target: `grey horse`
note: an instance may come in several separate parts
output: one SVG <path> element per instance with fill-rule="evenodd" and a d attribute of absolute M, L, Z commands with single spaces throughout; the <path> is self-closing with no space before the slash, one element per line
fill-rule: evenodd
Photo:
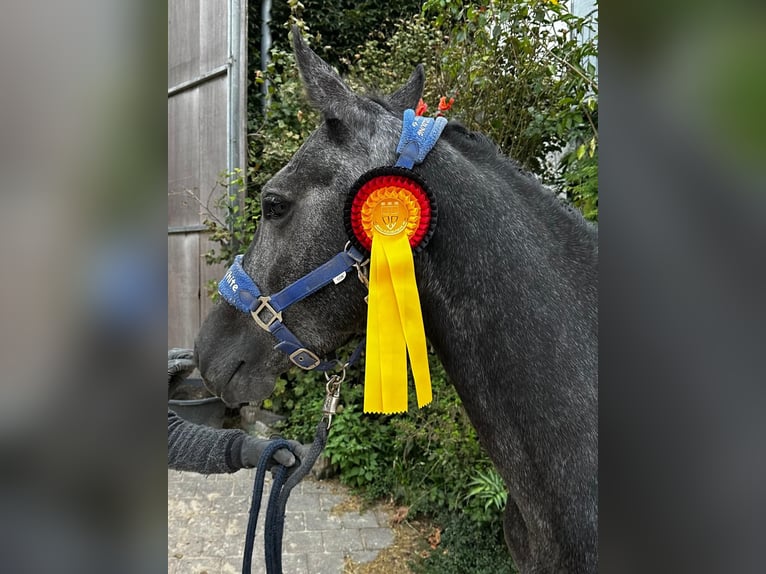
<path fill-rule="evenodd" d="M 414 258 L 426 334 L 457 390 L 481 441 L 510 492 L 503 522 L 506 542 L 521 573 L 597 571 L 597 481 L 598 231 L 499 151 L 490 140 L 451 121 L 432 152 L 415 169 L 438 198 L 438 225 L 427 247 Z M 418 66 L 404 85 L 389 97 L 368 97 L 353 93 L 332 68 L 313 53 L 294 29 L 293 40 L 298 68 L 310 102 L 322 113 L 322 122 L 287 165 L 262 188 L 263 220 L 243 259 L 243 267 L 265 293 L 274 293 L 331 258 L 346 245 L 342 210 L 348 189 L 362 174 L 375 167 L 394 165 L 404 109 L 415 107 L 422 95 L 425 78 L 423 67 Z M 274 349 L 275 340 L 248 316 L 222 301 L 206 317 L 195 345 L 198 364 L 208 387 L 230 404 L 261 400 L 272 393 L 276 378 L 291 366 L 286 355 Z M 359 281 L 347 279 L 322 290 L 285 311 L 283 321 L 308 348 L 326 354 L 365 330 L 365 290 Z"/>

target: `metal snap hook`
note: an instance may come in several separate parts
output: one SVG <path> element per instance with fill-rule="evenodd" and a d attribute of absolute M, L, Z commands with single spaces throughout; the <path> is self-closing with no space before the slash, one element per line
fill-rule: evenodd
<path fill-rule="evenodd" d="M 336 413 L 340 399 L 340 392 L 341 384 L 345 376 L 345 370 L 344 368 L 342 375 L 334 374 L 328 377 L 328 381 L 326 387 L 326 395 L 323 407 L 323 420 L 327 420 L 327 429 L 329 430 L 332 424 L 332 420 Z"/>
<path fill-rule="evenodd" d="M 330 375 L 327 371 L 323 372 L 328 383 L 328 387 L 331 382 L 333 383 L 337 382 L 338 385 L 345 380 L 346 372 L 346 368 L 348 365 L 348 363 L 344 364 L 337 360 L 335 360 L 340 370 L 340 374 L 337 372 Z"/>

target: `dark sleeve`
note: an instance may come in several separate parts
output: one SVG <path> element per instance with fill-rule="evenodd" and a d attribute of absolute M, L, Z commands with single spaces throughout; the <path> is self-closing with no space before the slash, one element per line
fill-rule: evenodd
<path fill-rule="evenodd" d="M 178 416 L 175 412 L 168 410 L 168 467 L 176 470 L 191 471 L 204 474 L 227 473 L 234 472 L 244 467 L 241 457 L 242 444 L 246 435 L 243 431 L 235 429 L 217 429 L 192 423 Z"/>

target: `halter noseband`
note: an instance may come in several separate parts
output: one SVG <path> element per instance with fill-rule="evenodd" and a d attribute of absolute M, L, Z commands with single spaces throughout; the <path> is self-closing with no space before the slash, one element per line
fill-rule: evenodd
<path fill-rule="evenodd" d="M 230 304 L 241 312 L 251 314 L 257 325 L 272 334 L 279 342 L 273 347 L 288 355 L 291 362 L 304 370 L 330 371 L 338 367 L 338 361 L 322 361 L 319 356 L 307 348 L 282 322 L 282 312 L 290 306 L 313 294 L 331 283 L 338 284 L 346 277 L 346 273 L 356 268 L 360 281 L 367 287 L 367 275 L 365 267 L 369 264 L 368 256 L 349 242 L 343 250 L 328 261 L 273 295 L 266 297 L 242 267 L 243 254 L 238 255 L 218 285 L 219 294 Z M 435 144 L 447 122 L 443 117 L 431 118 L 416 116 L 413 110 L 409 109 L 404 112 L 402 133 L 396 150 L 398 157 L 395 167 L 411 170 L 415 164 L 421 163 Z M 360 344 L 348 364 L 352 363 L 359 355 L 362 348 Z M 364 181 L 366 173 L 358 181 Z"/>
<path fill-rule="evenodd" d="M 287 354 L 293 364 L 305 370 L 329 371 L 337 367 L 337 361 L 323 361 L 314 353 L 305 347 L 299 340 L 282 322 L 282 311 L 331 283 L 339 283 L 345 278 L 345 274 L 355 267 L 361 276 L 367 258 L 355 248 L 349 245 L 345 249 L 325 263 L 270 297 L 262 295 L 259 288 L 242 267 L 243 255 L 237 255 L 234 262 L 220 282 L 218 288 L 220 294 L 227 302 L 242 312 L 251 314 L 257 325 L 270 333 L 279 341 L 275 348 Z"/>

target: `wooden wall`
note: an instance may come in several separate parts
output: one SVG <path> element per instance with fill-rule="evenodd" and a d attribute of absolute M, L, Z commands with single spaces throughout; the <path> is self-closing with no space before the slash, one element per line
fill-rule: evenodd
<path fill-rule="evenodd" d="M 206 208 L 216 212 L 214 205 L 225 190 L 218 184 L 221 173 L 229 169 L 227 149 L 229 139 L 228 102 L 232 66 L 239 66 L 239 76 L 246 79 L 246 60 L 243 49 L 241 57 L 235 44 L 233 57 L 229 58 L 229 5 L 238 10 L 243 37 L 239 45 L 244 48 L 246 3 L 221 0 L 169 0 L 168 11 L 168 347 L 191 347 L 199 327 L 211 304 L 206 292 L 206 282 L 222 277 L 226 266 L 209 267 L 201 256 L 212 247 L 204 232 L 202 222 L 207 217 Z M 245 85 L 233 85 L 242 103 L 239 107 L 244 110 Z M 244 135 L 245 117 L 238 119 L 239 134 Z M 239 157 L 247 157 L 241 149 Z"/>

